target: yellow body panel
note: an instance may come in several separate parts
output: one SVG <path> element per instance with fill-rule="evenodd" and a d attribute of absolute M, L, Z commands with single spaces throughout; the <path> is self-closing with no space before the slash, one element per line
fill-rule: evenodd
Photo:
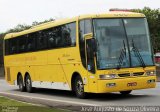
<path fill-rule="evenodd" d="M 156 68 L 154 67 L 149 67 L 143 68 L 139 67 L 141 68 L 126 68 L 118 70 L 114 69 L 110 70 L 98 70 L 94 79 L 89 79 L 90 81 L 89 87 L 95 89 L 90 89 L 91 91 L 89 92 L 98 93 L 102 93 L 113 92 L 129 90 L 143 89 L 148 88 L 154 88 L 156 85 L 156 83 L 154 82 L 150 84 L 147 83 L 148 80 L 155 80 L 156 82 L 156 76 L 146 76 L 146 74 L 141 75 L 143 76 L 134 76 L 122 77 L 118 77 L 114 79 L 99 79 L 99 75 L 104 74 L 121 74 L 130 73 L 143 72 L 145 73 L 145 71 L 155 71 Z M 133 83 L 131 82 L 136 82 L 137 84 L 136 86 L 132 86 L 128 87 L 127 84 L 129 83 Z M 114 87 L 107 87 L 108 82 L 109 83 L 114 83 L 117 85 Z"/>
<path fill-rule="evenodd" d="M 122 79 L 106 80 L 99 80 L 97 81 L 98 85 L 98 88 L 97 93 L 101 93 L 114 92 L 120 91 L 135 90 L 139 89 L 154 88 L 156 85 L 155 81 L 154 83 L 147 83 L 147 81 L 152 79 L 153 81 L 153 79 L 156 80 L 156 76 L 151 76 L 149 77 L 143 77 L 127 78 Z M 106 84 L 108 83 L 116 83 L 116 86 L 114 87 L 107 87 Z M 127 84 L 132 82 L 136 82 L 138 84 L 135 86 L 127 86 L 129 85 Z"/>
<path fill-rule="evenodd" d="M 24 79 L 25 74 L 28 73 L 30 74 L 32 81 L 59 82 L 68 83 L 71 90 L 71 79 L 73 75 L 75 72 L 80 74 L 83 80 L 84 80 L 85 78 L 86 82 L 84 86 L 84 91 L 87 92 L 98 93 L 102 93 L 120 91 L 138 89 L 150 88 L 155 87 L 155 83 L 149 84 L 148 85 L 146 81 L 152 79 L 156 79 L 156 77 L 154 76 L 145 76 L 145 73 L 143 76 L 119 78 L 110 80 L 101 80 L 99 79 L 99 75 L 104 74 L 116 74 L 123 73 L 144 72 L 148 70 L 155 70 L 155 67 L 137 68 L 126 68 L 118 70 L 114 69 L 108 70 L 96 70 L 96 71 L 95 75 L 87 71 L 83 66 L 81 61 L 79 48 L 78 29 L 78 21 L 82 19 L 93 18 L 110 18 L 131 17 L 146 17 L 142 14 L 136 13 L 134 13 L 112 12 L 114 13 L 100 14 L 86 15 L 73 18 L 74 19 L 68 19 L 51 22 L 42 25 L 36 26 L 28 30 L 23 31 L 18 33 L 7 34 L 4 39 L 14 38 L 18 36 L 49 28 L 68 23 L 77 21 L 76 22 L 76 46 L 74 47 L 63 48 L 47 50 L 27 53 L 12 55 L 4 56 L 5 72 L 6 80 L 11 84 L 16 84 L 14 83 L 17 79 L 18 72 L 19 73 L 21 73 Z M 106 87 L 107 82 L 108 83 L 115 83 L 118 85 L 115 87 L 110 88 Z M 127 87 L 127 83 L 131 83 L 129 82 L 137 82 L 137 86 L 131 87 Z"/>

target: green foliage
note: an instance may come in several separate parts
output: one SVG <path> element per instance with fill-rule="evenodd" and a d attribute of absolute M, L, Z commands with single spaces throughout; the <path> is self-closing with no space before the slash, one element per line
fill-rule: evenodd
<path fill-rule="evenodd" d="M 148 22 L 150 31 L 151 39 L 154 51 L 155 52 L 156 52 L 160 51 L 160 9 L 150 9 L 149 7 L 145 7 L 142 9 L 135 9 L 132 11 L 142 13 L 146 15 Z"/>
<path fill-rule="evenodd" d="M 31 26 L 29 25 L 22 24 L 18 24 L 17 26 L 7 31 L 6 33 L 11 33 L 18 32 L 31 28 Z"/>
<path fill-rule="evenodd" d="M 47 22 L 54 21 L 54 19 L 52 18 L 48 19 L 50 20 L 45 20 L 41 22 L 34 21 L 32 24 L 33 25 L 19 24 L 15 27 L 5 32 L 7 33 L 11 33 L 23 31 L 29 29 L 33 26 L 39 25 Z"/>
<path fill-rule="evenodd" d="M 0 68 L 3 64 L 3 38 L 5 34 L 1 33 L 0 36 Z"/>
<path fill-rule="evenodd" d="M 51 108 L 43 106 L 36 106 L 31 104 L 27 104 L 27 103 L 14 100 L 3 97 L 0 96 L 0 112 L 65 112 L 68 110 L 62 110 L 54 108 Z"/>
<path fill-rule="evenodd" d="M 53 21 L 55 20 L 53 18 L 49 18 L 51 19 L 40 22 L 34 21 L 32 24 L 32 26 L 40 25 L 41 24 Z"/>

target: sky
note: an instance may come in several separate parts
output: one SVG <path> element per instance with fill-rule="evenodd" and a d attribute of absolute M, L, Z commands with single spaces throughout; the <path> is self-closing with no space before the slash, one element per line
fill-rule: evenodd
<path fill-rule="evenodd" d="M 9 29 L 14 27 L 19 24 L 25 24 L 30 25 L 35 21 L 39 21 L 37 22 L 43 21 L 47 19 L 54 18 L 56 19 L 65 18 L 77 16 L 83 14 L 106 12 L 108 12 L 110 8 L 124 8 L 126 9 L 143 8 L 146 6 L 151 8 L 154 9 L 160 8 L 160 5 L 159 0 L 0 0 L 0 32 L 4 32 Z"/>

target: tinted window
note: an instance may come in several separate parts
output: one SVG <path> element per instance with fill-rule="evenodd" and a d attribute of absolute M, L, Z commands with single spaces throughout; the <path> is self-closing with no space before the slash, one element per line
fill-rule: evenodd
<path fill-rule="evenodd" d="M 52 29 L 49 29 L 47 33 L 48 37 L 48 48 L 56 48 L 56 33 L 54 29 L 55 28 L 50 28 Z"/>
<path fill-rule="evenodd" d="M 37 48 L 38 50 L 42 50 L 47 48 L 47 37 L 45 31 L 40 31 L 35 34 L 37 42 Z"/>
<path fill-rule="evenodd" d="M 71 23 L 55 27 L 40 31 L 29 34 L 22 36 L 6 40 L 5 41 L 5 53 L 8 54 L 18 53 L 29 52 L 39 50 L 57 48 L 73 46 L 77 45 L 76 44 L 76 23 L 74 22 L 75 23 Z"/>
<path fill-rule="evenodd" d="M 34 33 L 30 34 L 28 36 L 27 48 L 27 51 L 35 51 L 36 39 L 36 34 Z"/>
<path fill-rule="evenodd" d="M 76 42 L 76 25 L 75 23 L 71 23 L 69 24 L 68 24 L 52 28 L 47 30 L 47 33 L 46 31 L 48 38 L 48 47 L 51 48 L 67 47 L 71 46 L 75 46 Z"/>
<path fill-rule="evenodd" d="M 11 39 L 9 41 L 10 50 L 9 48 L 9 54 L 15 54 L 17 51 L 17 39 L 15 38 Z"/>
<path fill-rule="evenodd" d="M 68 24 L 68 28 L 70 32 L 71 44 L 71 46 L 75 46 L 76 44 L 76 23 L 70 23 L 72 24 Z"/>
<path fill-rule="evenodd" d="M 26 43 L 27 37 L 26 36 L 22 36 L 15 39 L 19 40 L 18 41 L 18 51 L 16 52 L 21 53 L 26 51 Z"/>
<path fill-rule="evenodd" d="M 63 46 L 62 35 L 61 27 L 60 26 L 58 27 L 51 28 L 47 30 L 46 29 L 46 33 L 48 41 L 48 47 L 49 49 L 54 48 L 62 47 Z"/>
<path fill-rule="evenodd" d="M 62 33 L 64 44 L 64 46 L 75 46 L 76 44 L 76 24 L 74 23 L 70 23 L 70 24 L 65 25 L 64 24 Z"/>
<path fill-rule="evenodd" d="M 62 37 L 62 27 L 60 25 L 59 27 L 55 27 L 54 30 L 54 31 L 56 35 L 55 41 L 56 43 L 55 42 L 56 46 L 57 47 L 64 47 L 64 43 Z"/>
<path fill-rule="evenodd" d="M 9 53 L 9 40 L 7 40 L 9 39 L 5 40 L 5 55 L 8 55 Z"/>
<path fill-rule="evenodd" d="M 71 34 L 70 36 L 70 31 L 68 27 L 66 26 L 68 25 L 64 25 L 63 27 L 62 25 L 62 46 L 64 47 L 71 46 L 71 36 L 70 38 Z"/>

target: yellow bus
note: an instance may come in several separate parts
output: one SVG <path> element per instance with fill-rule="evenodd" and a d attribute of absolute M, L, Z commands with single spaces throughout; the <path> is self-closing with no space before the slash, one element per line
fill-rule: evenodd
<path fill-rule="evenodd" d="M 32 92 L 34 88 L 45 88 L 65 90 L 74 91 L 79 98 L 85 98 L 88 93 L 98 93 L 119 92 L 124 95 L 131 94 L 129 93 L 133 90 L 152 88 L 156 87 L 156 69 L 154 63 L 147 21 L 145 15 L 140 13 L 126 12 L 118 12 L 114 11 L 103 14 L 93 14 L 80 16 L 69 19 L 59 20 L 36 26 L 24 31 L 15 33 L 7 34 L 4 39 L 4 54 L 5 76 L 8 83 L 19 86 L 20 91 Z"/>

